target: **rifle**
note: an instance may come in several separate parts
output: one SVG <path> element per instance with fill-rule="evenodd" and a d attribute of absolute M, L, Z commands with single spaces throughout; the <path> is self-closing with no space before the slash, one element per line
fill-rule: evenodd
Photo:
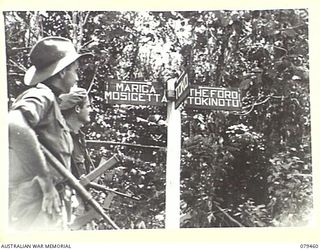
<path fill-rule="evenodd" d="M 131 195 L 128 195 L 115 190 L 111 189 L 99 184 L 92 182 L 95 179 L 105 172 L 107 170 L 114 166 L 114 165 L 120 161 L 119 157 L 121 157 L 119 155 L 115 155 L 110 158 L 111 159 L 105 159 L 103 156 L 99 165 L 99 166 L 89 173 L 90 174 L 80 176 L 80 180 L 79 183 L 84 186 L 87 187 L 92 188 L 98 191 L 101 191 L 105 193 L 109 193 L 111 192 L 123 197 L 131 199 L 138 201 L 140 201 L 141 200 Z M 88 154 L 88 159 L 90 159 L 90 157 Z"/>
<path fill-rule="evenodd" d="M 136 201 L 140 201 L 141 200 L 131 195 L 128 195 L 117 191 L 106 187 L 102 185 L 92 182 L 91 182 L 87 184 L 87 186 L 94 189 L 98 191 L 101 191 L 106 193 L 111 192 L 120 196 L 131 199 Z"/>
<path fill-rule="evenodd" d="M 52 165 L 68 182 L 71 187 L 76 190 L 89 205 L 98 213 L 115 229 L 120 229 L 110 218 L 105 212 L 104 210 L 96 200 L 94 200 L 90 193 L 81 185 L 78 179 L 74 176 L 73 176 L 71 172 L 64 167 L 62 163 L 58 160 L 56 158 L 49 150 L 42 145 L 42 149 L 47 159 Z"/>
<path fill-rule="evenodd" d="M 111 203 L 114 196 L 117 195 L 139 201 L 139 199 L 130 195 L 125 194 L 106 187 L 97 183 L 93 182 L 94 180 L 103 174 L 103 173 L 111 168 L 120 161 L 117 154 L 108 159 L 102 157 L 98 167 L 86 175 L 85 174 L 80 177 L 79 183 L 87 188 L 92 188 L 98 191 L 101 191 L 107 194 L 107 196 L 104 200 L 102 207 L 108 209 Z M 97 214 L 93 209 L 89 209 L 84 213 L 76 218 L 70 226 L 71 229 L 76 230 L 81 228 L 88 223 L 94 219 L 101 220 L 101 215 Z M 91 160 L 89 155 L 87 155 L 87 159 Z M 90 165 L 94 166 L 93 164 Z"/>

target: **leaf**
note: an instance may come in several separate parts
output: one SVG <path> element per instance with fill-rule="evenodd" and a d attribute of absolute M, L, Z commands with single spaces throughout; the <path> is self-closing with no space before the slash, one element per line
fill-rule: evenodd
<path fill-rule="evenodd" d="M 207 217 L 208 222 L 211 223 L 215 221 L 216 219 L 216 217 L 212 214 L 214 213 L 210 213 Z"/>
<path fill-rule="evenodd" d="M 225 27 L 229 25 L 229 20 L 230 22 L 229 18 L 228 18 L 224 16 L 223 15 L 220 19 L 222 26 Z"/>
<path fill-rule="evenodd" d="M 292 76 L 292 80 L 301 80 L 301 77 L 294 75 Z"/>
<path fill-rule="evenodd" d="M 219 144 L 223 144 L 224 140 L 223 136 L 222 138 L 221 136 L 219 139 Z"/>
<path fill-rule="evenodd" d="M 138 223 L 137 226 L 138 229 L 146 229 L 146 225 L 144 221 L 142 221 Z"/>
<path fill-rule="evenodd" d="M 240 88 L 242 90 L 247 90 L 252 84 L 252 80 L 250 79 L 246 79 L 244 80 L 240 83 L 239 89 Z"/>
<path fill-rule="evenodd" d="M 284 34 L 290 37 L 295 37 L 296 36 L 296 32 L 292 29 L 287 29 L 283 31 Z"/>
<path fill-rule="evenodd" d="M 191 214 L 189 213 L 191 212 L 189 212 L 185 214 L 180 217 L 180 223 L 182 224 L 186 222 L 192 218 Z"/>

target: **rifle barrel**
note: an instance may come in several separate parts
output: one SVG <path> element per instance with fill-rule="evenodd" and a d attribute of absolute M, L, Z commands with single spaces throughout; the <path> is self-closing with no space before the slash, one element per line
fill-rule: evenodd
<path fill-rule="evenodd" d="M 71 172 L 65 168 L 61 162 L 46 148 L 42 145 L 42 149 L 47 159 L 51 162 L 53 166 L 63 177 L 67 179 L 69 184 L 73 188 L 81 195 L 83 199 L 89 203 L 93 208 L 94 209 L 115 229 L 120 229 L 110 218 L 104 211 L 104 210 L 96 200 L 94 200 L 90 193 L 80 184 L 78 179 L 74 176 L 73 176 Z"/>
<path fill-rule="evenodd" d="M 95 189 L 99 191 L 108 192 L 112 192 L 120 196 L 121 196 L 132 199 L 137 201 L 141 201 L 139 199 L 130 195 L 125 194 L 108 188 L 99 184 L 92 182 L 91 182 L 86 185 L 89 187 Z"/>

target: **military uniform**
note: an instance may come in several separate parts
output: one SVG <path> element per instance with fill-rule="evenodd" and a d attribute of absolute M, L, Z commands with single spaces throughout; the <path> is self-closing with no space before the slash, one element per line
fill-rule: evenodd
<path fill-rule="evenodd" d="M 89 173 L 92 169 L 92 164 L 87 151 L 85 137 L 84 133 L 80 130 L 77 134 L 71 131 L 71 135 L 73 140 L 74 145 L 74 149 L 72 155 L 72 162 L 71 166 L 73 175 L 79 179 L 82 175 L 85 175 Z"/>
<path fill-rule="evenodd" d="M 74 149 L 72 154 L 71 165 L 72 173 L 75 177 L 79 179 L 82 175 L 86 175 L 91 171 L 93 170 L 93 166 L 90 158 L 87 151 L 84 133 L 80 130 L 77 134 L 72 132 L 71 131 L 71 135 L 73 139 Z M 90 210 L 89 209 L 88 205 L 85 204 L 81 197 L 77 194 L 76 197 L 79 204 L 78 205 L 73 211 L 73 215 L 77 217 L 83 215 L 86 211 Z M 93 228 L 91 226 L 87 226 L 88 230 Z"/>
<path fill-rule="evenodd" d="M 65 224 L 64 214 L 54 214 L 51 216 L 41 210 L 43 195 L 39 185 L 34 179 L 37 175 L 39 166 L 38 166 L 22 152 L 18 152 L 13 143 L 9 142 L 9 162 L 10 166 L 9 171 L 9 214 L 10 225 L 17 229 L 63 229 Z M 67 169 L 71 170 L 71 156 L 73 149 L 73 144 L 69 129 L 61 113 L 58 103 L 57 97 L 59 93 L 43 84 L 39 83 L 35 87 L 31 88 L 18 97 L 12 107 L 13 110 L 19 109 L 23 114 L 26 120 L 37 135 L 39 142 L 49 150 Z M 66 199 L 65 181 L 61 175 L 47 162 L 54 183 L 61 197 Z M 16 136 L 11 134 L 10 137 Z"/>

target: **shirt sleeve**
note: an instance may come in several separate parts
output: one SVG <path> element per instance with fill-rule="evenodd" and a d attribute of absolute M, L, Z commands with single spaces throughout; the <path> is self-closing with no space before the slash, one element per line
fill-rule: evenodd
<path fill-rule="evenodd" d="M 35 88 L 31 88 L 18 97 L 15 103 L 13 104 L 12 109 L 17 109 L 21 110 L 25 118 L 29 124 L 32 128 L 36 127 L 39 122 L 45 117 L 48 111 L 52 105 L 54 97 L 53 93 L 44 89 Z"/>

